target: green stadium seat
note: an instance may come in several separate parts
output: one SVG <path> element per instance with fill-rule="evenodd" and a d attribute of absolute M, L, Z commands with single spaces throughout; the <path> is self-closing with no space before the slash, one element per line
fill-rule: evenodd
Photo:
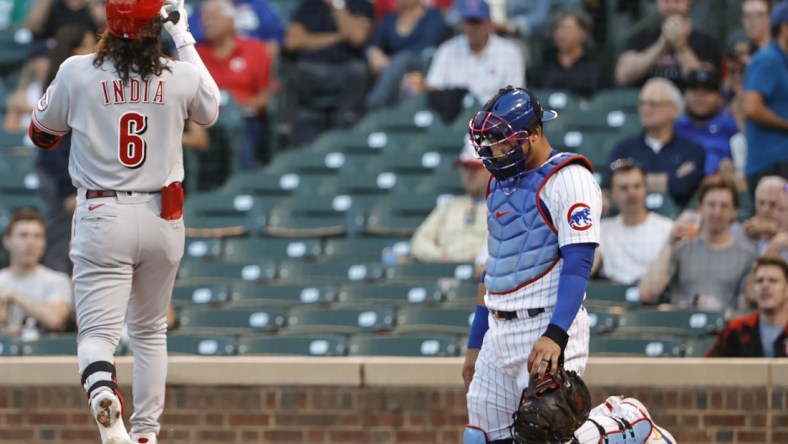
<path fill-rule="evenodd" d="M 337 301 L 342 303 L 359 305 L 378 304 L 390 304 L 402 306 L 413 304 L 437 304 L 442 301 L 443 296 L 439 288 L 434 284 L 424 285 L 390 284 L 346 283 L 339 288 L 337 295 Z"/>
<path fill-rule="evenodd" d="M 363 259 L 373 261 L 379 261 L 385 248 L 395 248 L 400 255 L 408 254 L 410 250 L 410 238 L 404 237 L 350 237 L 346 238 L 337 237 L 333 238 L 327 238 L 325 241 L 323 252 L 327 257 L 332 258 Z"/>
<path fill-rule="evenodd" d="M 284 327 L 287 316 L 286 311 L 280 308 L 248 307 L 250 308 L 194 309 L 184 309 L 180 315 L 180 328 L 184 331 L 204 333 L 235 334 L 262 332 L 274 332 Z"/>
<path fill-rule="evenodd" d="M 451 168 L 452 164 L 459 154 L 452 156 L 440 153 L 436 151 L 426 151 L 411 155 L 401 153 L 393 152 L 382 153 L 377 156 L 369 158 L 360 165 L 361 170 L 373 173 L 389 172 L 393 172 L 399 175 L 428 175 L 439 169 L 447 170 Z"/>
<path fill-rule="evenodd" d="M 460 262 L 456 263 L 412 263 L 396 264 L 386 270 L 387 279 L 399 281 L 435 281 L 442 278 L 448 278 L 455 279 L 459 281 L 468 281 L 472 279 L 475 270 L 473 264 Z"/>
<path fill-rule="evenodd" d="M 590 342 L 590 348 L 589 352 L 591 356 L 619 356 L 642 357 L 678 357 L 682 356 L 683 350 L 683 345 L 681 341 L 676 339 L 652 339 L 630 338 L 609 338 L 593 337 Z"/>
<path fill-rule="evenodd" d="M 650 210 L 669 218 L 674 219 L 678 216 L 682 209 L 679 207 L 668 193 L 649 193 L 646 198 L 646 207 Z"/>
<path fill-rule="evenodd" d="M 0 175 L 0 194 L 5 195 L 12 195 L 33 196 L 37 194 L 39 185 L 39 180 L 38 176 L 34 171 L 12 168 Z"/>
<path fill-rule="evenodd" d="M 275 278 L 277 269 L 276 262 L 272 260 L 259 259 L 259 260 L 233 263 L 225 262 L 182 261 L 176 277 L 184 283 L 226 283 L 232 280 L 238 279 L 257 282 L 268 281 Z"/>
<path fill-rule="evenodd" d="M 640 90 L 637 88 L 627 88 L 617 87 L 598 91 L 592 98 L 588 108 L 595 110 L 601 110 L 605 111 L 618 110 L 624 111 L 630 113 L 637 113 Z"/>
<path fill-rule="evenodd" d="M 589 318 L 590 329 L 593 334 L 608 333 L 615 330 L 618 324 L 618 316 L 621 310 L 616 310 L 612 308 L 590 307 L 586 307 L 588 312 Z"/>
<path fill-rule="evenodd" d="M 0 30 L 0 61 L 0 77 L 4 76 L 18 69 L 22 66 L 29 56 L 30 48 L 30 44 L 32 41 L 32 35 L 29 30 L 21 26 L 9 26 L 8 28 Z"/>
<path fill-rule="evenodd" d="M 329 283 L 336 283 L 348 281 L 373 281 L 383 278 L 383 272 L 382 267 L 378 262 L 360 261 L 349 259 L 331 259 L 315 263 L 300 261 L 283 261 L 279 266 L 279 278 L 283 281 L 288 281 L 302 283 L 308 282 Z"/>
<path fill-rule="evenodd" d="M 263 203 L 272 204 L 283 198 L 301 193 L 312 193 L 323 179 L 332 175 L 312 174 L 300 174 L 293 172 L 271 172 L 259 171 L 255 172 L 244 172 L 233 175 L 221 188 L 221 194 L 246 194 L 263 199 Z"/>
<path fill-rule="evenodd" d="M 265 224 L 265 205 L 262 199 L 246 194 L 233 194 L 205 193 L 187 196 L 185 201 L 184 218 L 187 229 L 187 236 L 194 237 L 218 237 L 234 235 L 240 235 L 259 232 Z"/>
<path fill-rule="evenodd" d="M 336 236 L 355 233 L 364 226 L 364 211 L 359 201 L 348 195 L 338 195 L 336 196 L 317 199 L 313 196 L 292 198 L 277 204 L 269 211 L 268 222 L 264 232 L 270 236 L 293 237 L 315 237 Z"/>
<path fill-rule="evenodd" d="M 1 128 L 0 129 L 0 148 L 5 149 L 10 149 L 23 147 L 27 138 L 27 132 L 8 132 Z M 22 157 L 20 156 L 3 156 L 2 159 L 4 161 L 8 160 L 8 163 L 2 162 L 6 164 L 0 167 L 5 172 L 11 170 L 15 164 L 9 160 L 13 157 Z M 3 99 L 3 107 L 7 99 Z"/>
<path fill-rule="evenodd" d="M 350 195 L 354 197 L 367 196 L 383 196 L 392 192 L 401 180 L 399 176 L 392 172 L 359 172 L 354 174 L 329 177 L 325 179 L 313 189 L 322 195 Z"/>
<path fill-rule="evenodd" d="M 221 258 L 223 247 L 221 238 L 191 237 L 187 237 L 185 241 L 184 256 L 185 259 L 201 260 L 215 260 Z"/>
<path fill-rule="evenodd" d="M 290 285 L 284 284 L 271 285 L 267 284 L 263 285 L 254 282 L 244 281 L 236 281 L 232 283 L 231 298 L 234 306 L 257 306 L 261 305 L 290 307 L 299 305 L 320 304 L 327 304 L 336 301 L 336 290 L 333 286 L 322 284 L 311 286 L 303 284 L 294 284 Z"/>
<path fill-rule="evenodd" d="M 685 309 L 669 310 L 663 311 L 652 309 L 642 309 L 623 312 L 619 317 L 617 331 L 623 334 L 648 334 L 673 335 L 688 338 L 716 334 L 724 328 L 725 324 L 724 314 L 720 312 Z"/>
<path fill-rule="evenodd" d="M 26 356 L 61 355 L 77 355 L 77 349 L 76 335 L 50 335 L 48 336 L 43 336 L 37 340 L 25 342 L 21 344 L 21 355 Z"/>
<path fill-rule="evenodd" d="M 310 152 L 327 152 L 336 151 L 348 153 L 367 155 L 376 155 L 383 151 L 402 152 L 414 135 L 410 134 L 376 130 L 370 131 L 362 131 L 355 129 L 348 130 L 331 130 L 320 135 L 310 146 Z"/>
<path fill-rule="evenodd" d="M 586 292 L 587 297 L 584 303 L 590 306 L 619 306 L 624 307 L 641 305 L 637 284 L 619 284 L 611 282 L 590 280 L 587 285 Z"/>
<path fill-rule="evenodd" d="M 582 108 L 580 102 L 574 94 L 567 90 L 557 89 L 537 88 L 532 91 L 538 99 L 541 105 L 545 108 L 557 111 L 560 115 L 566 112 L 573 112 L 578 111 Z M 559 121 L 553 122 L 558 123 Z"/>
<path fill-rule="evenodd" d="M 0 340 L 0 356 L 16 356 L 20 355 L 21 351 L 21 342 L 14 338 L 2 337 Z"/>
<path fill-rule="evenodd" d="M 437 131 L 445 126 L 439 116 L 431 110 L 426 107 L 415 111 L 406 109 L 394 108 L 384 108 L 370 113 L 361 120 L 356 126 L 357 129 L 365 131 L 379 131 L 409 133 L 415 133 L 431 131 Z"/>
<path fill-rule="evenodd" d="M 474 309 L 470 308 L 467 309 L 427 308 L 410 307 L 401 309 L 397 312 L 397 332 L 428 332 L 454 334 L 467 334 L 475 313 Z"/>
<path fill-rule="evenodd" d="M 418 137 L 413 137 L 405 148 L 404 153 L 413 153 L 405 155 L 419 155 L 426 152 L 437 152 L 442 156 L 447 156 L 450 158 L 456 158 L 464 145 L 469 139 L 468 129 L 466 120 L 465 128 L 455 129 L 446 128 L 445 130 L 438 132 L 431 132 L 424 134 L 419 134 Z"/>
<path fill-rule="evenodd" d="M 348 345 L 348 351 L 350 356 L 397 356 L 420 357 L 440 357 L 457 356 L 459 350 L 457 337 L 453 335 L 385 336 L 356 335 L 350 338 Z"/>
<path fill-rule="evenodd" d="M 175 304 L 187 304 L 191 305 L 210 304 L 223 304 L 230 301 L 231 293 L 229 284 L 199 284 L 183 285 L 176 281 L 176 285 L 173 289 L 173 294 L 172 299 Z"/>
<path fill-rule="evenodd" d="M 188 334 L 178 333 L 168 335 L 167 342 L 167 349 L 169 354 L 174 355 L 192 355 L 215 356 L 231 356 L 236 354 L 236 340 L 234 336 L 201 334 Z"/>
<path fill-rule="evenodd" d="M 710 337 L 698 338 L 690 339 L 685 341 L 684 348 L 684 357 L 703 357 L 712 345 L 716 339 L 715 335 Z"/>
<path fill-rule="evenodd" d="M 8 218 L 13 211 L 22 208 L 34 208 L 43 213 L 45 209 L 43 201 L 38 194 L 28 195 L 13 195 L 0 193 L 1 198 L 0 199 L 0 226 L 7 226 Z"/>
<path fill-rule="evenodd" d="M 446 308 L 465 308 L 469 307 L 474 309 L 478 302 L 477 297 L 479 283 L 474 281 L 466 281 L 462 282 L 459 282 L 446 290 Z"/>
<path fill-rule="evenodd" d="M 376 236 L 411 236 L 439 203 L 439 199 L 433 195 L 424 195 L 405 194 L 401 195 L 394 195 L 381 199 L 369 209 L 366 222 L 365 233 Z"/>
<path fill-rule="evenodd" d="M 446 194 L 451 195 L 462 195 L 466 193 L 461 181 L 459 175 L 456 171 L 446 171 L 444 172 L 435 172 L 434 174 L 423 177 L 416 185 L 413 191 L 417 194 L 436 195 L 434 194 L 442 195 Z"/>
<path fill-rule="evenodd" d="M 291 332 L 310 333 L 334 333 L 349 334 L 365 332 L 375 332 L 388 331 L 393 328 L 396 315 L 394 308 L 385 306 L 372 306 L 368 307 L 346 308 L 336 308 L 329 310 L 310 307 L 298 307 L 290 310 L 287 323 L 287 330 Z"/>
<path fill-rule="evenodd" d="M 229 238 L 224 243 L 223 260 L 232 262 L 253 261 L 260 258 L 280 260 L 289 259 L 314 259 L 321 255 L 322 248 L 321 240 L 317 238 L 289 239 L 282 238 Z"/>
<path fill-rule="evenodd" d="M 344 335 L 332 334 L 316 334 L 312 335 L 295 335 L 264 337 L 241 337 L 238 342 L 238 354 L 243 355 L 290 355 L 313 356 L 345 356 L 347 348 L 347 340 Z"/>
<path fill-rule="evenodd" d="M 341 169 L 350 167 L 346 164 L 353 162 L 354 157 L 339 151 L 311 153 L 302 149 L 296 150 L 288 150 L 277 154 L 269 165 L 264 169 L 267 173 L 274 174 L 286 174 L 293 173 L 301 175 L 312 175 L 316 174 L 323 175 L 335 174 L 339 173 Z"/>

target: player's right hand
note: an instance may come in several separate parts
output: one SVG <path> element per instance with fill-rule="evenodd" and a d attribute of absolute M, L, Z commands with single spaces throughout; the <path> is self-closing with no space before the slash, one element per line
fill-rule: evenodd
<path fill-rule="evenodd" d="M 465 387 L 467 391 L 473 377 L 475 369 L 475 363 L 478 357 L 480 349 L 467 349 L 464 363 L 462 369 L 462 375 Z"/>

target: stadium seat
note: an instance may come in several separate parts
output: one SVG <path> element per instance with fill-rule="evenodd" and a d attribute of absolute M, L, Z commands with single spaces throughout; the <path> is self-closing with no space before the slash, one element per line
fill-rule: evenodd
<path fill-rule="evenodd" d="M 167 336 L 167 349 L 169 354 L 174 355 L 192 355 L 215 356 L 230 356 L 236 354 L 236 340 L 234 336 L 221 335 L 191 334 L 176 333 Z"/>
<path fill-rule="evenodd" d="M 334 333 L 349 334 L 365 332 L 374 332 L 387 331 L 393 328 L 396 314 L 394 308 L 385 306 L 370 306 L 370 307 L 323 309 L 319 309 L 312 307 L 299 307 L 291 309 L 288 316 L 287 327 L 288 332 L 315 333 Z"/>
<path fill-rule="evenodd" d="M 364 226 L 364 211 L 359 202 L 350 195 L 338 195 L 333 197 L 317 198 L 313 196 L 293 198 L 280 202 L 271 209 L 268 215 L 268 223 L 265 228 L 265 233 L 271 236 L 294 237 L 316 237 L 335 236 L 355 233 Z"/>
<path fill-rule="evenodd" d="M 437 152 L 442 156 L 446 156 L 451 159 L 456 158 L 464 145 L 469 139 L 467 121 L 465 128 L 455 129 L 446 128 L 444 131 L 436 132 L 431 132 L 424 134 L 420 134 L 410 140 L 403 153 L 413 153 L 407 155 L 419 155 L 426 152 Z"/>
<path fill-rule="evenodd" d="M 578 111 L 582 108 L 580 102 L 576 96 L 568 90 L 556 89 L 537 88 L 533 90 L 541 105 L 545 108 L 554 110 L 558 112 L 559 116 L 567 112 L 573 112 Z M 559 121 L 554 122 L 558 123 Z"/>
<path fill-rule="evenodd" d="M 442 278 L 448 278 L 455 279 L 459 281 L 467 281 L 473 278 L 474 269 L 474 265 L 470 263 L 455 263 L 413 263 L 397 264 L 391 267 L 386 270 L 386 275 L 388 279 L 402 282 L 405 281 L 435 281 Z"/>
<path fill-rule="evenodd" d="M 221 194 L 246 194 L 263 199 L 264 203 L 271 204 L 283 198 L 301 193 L 312 193 L 318 184 L 325 178 L 332 175 L 314 174 L 300 174 L 293 172 L 276 172 L 270 173 L 262 171 L 236 173 L 220 189 Z"/>
<path fill-rule="evenodd" d="M 20 26 L 10 26 L 0 31 L 0 62 L 0 76 L 4 76 L 18 69 L 22 66 L 29 56 L 30 48 L 30 44 L 32 41 L 32 33 L 27 29 Z M 3 106 L 6 105 L 4 100 Z"/>
<path fill-rule="evenodd" d="M 340 151 L 322 152 L 310 152 L 304 149 L 294 149 L 285 151 L 278 154 L 264 170 L 271 174 L 286 174 L 293 173 L 301 175 L 312 175 L 316 174 L 323 175 L 335 174 L 339 173 L 341 169 L 349 167 L 348 163 L 352 163 L 353 157 Z"/>
<path fill-rule="evenodd" d="M 462 281 L 464 282 L 459 282 L 446 290 L 446 308 L 470 308 L 474 309 L 478 302 L 477 297 L 479 283 L 474 281 Z"/>
<path fill-rule="evenodd" d="M 77 355 L 77 349 L 76 335 L 55 335 L 43 336 L 37 340 L 25 342 L 21 344 L 21 355 L 26 356 L 59 355 Z"/>
<path fill-rule="evenodd" d="M 679 207 L 668 193 L 649 193 L 646 198 L 646 206 L 649 210 L 669 218 L 674 219 L 678 216 L 682 209 Z"/>
<path fill-rule="evenodd" d="M 356 335 L 349 338 L 348 349 L 349 355 L 356 356 L 399 356 L 418 357 L 457 356 L 459 348 L 457 344 L 457 337 L 453 335 L 430 335 L 408 336 L 399 335 L 385 336 Z"/>
<path fill-rule="evenodd" d="M 617 331 L 623 334 L 653 334 L 674 335 L 688 338 L 716 334 L 724 328 L 725 324 L 723 313 L 719 312 L 687 309 L 666 310 L 664 311 L 652 309 L 642 309 L 623 312 L 619 317 Z"/>
<path fill-rule="evenodd" d="M 327 304 L 336 301 L 336 289 L 332 286 L 321 284 L 310 286 L 304 284 L 280 285 L 259 284 L 254 282 L 244 281 L 236 281 L 232 283 L 231 298 L 234 307 L 241 306 L 257 306 L 261 305 L 290 307 L 291 306 L 313 304 Z"/>
<path fill-rule="evenodd" d="M 184 259 L 201 260 L 215 260 L 221 257 L 223 249 L 221 238 L 191 237 L 187 237 L 185 241 L 184 255 Z"/>
<path fill-rule="evenodd" d="M 283 261 L 279 267 L 279 277 L 282 281 L 286 281 L 302 283 L 306 282 L 335 283 L 347 281 L 373 281 L 383 278 L 383 270 L 379 262 L 361 261 L 349 259 L 331 259 L 321 262 L 311 263 L 300 261 Z"/>
<path fill-rule="evenodd" d="M 591 356 L 620 356 L 643 357 L 678 357 L 682 356 L 683 350 L 683 345 L 681 341 L 676 339 L 652 339 L 630 338 L 611 338 L 593 337 L 590 342 L 590 349 L 589 351 Z"/>
<path fill-rule="evenodd" d="M 366 196 L 371 196 L 375 197 L 384 196 L 392 192 L 399 184 L 400 180 L 400 176 L 392 172 L 377 172 L 373 173 L 365 172 L 360 172 L 355 174 L 338 176 L 325 178 L 322 182 L 315 187 L 315 191 L 319 194 L 324 195 L 349 195 L 355 198 Z"/>
<path fill-rule="evenodd" d="M 14 338 L 2 337 L 0 340 L 0 356 L 16 356 L 20 355 L 21 351 L 21 342 Z"/>
<path fill-rule="evenodd" d="M 590 280 L 587 285 L 586 292 L 587 297 L 584 303 L 590 306 L 620 306 L 624 307 L 631 306 L 636 306 L 641 305 L 637 284 L 627 285 L 629 284 L 619 284 L 611 282 Z"/>
<path fill-rule="evenodd" d="M 339 289 L 337 295 L 337 301 L 342 303 L 359 305 L 378 304 L 390 304 L 402 306 L 412 304 L 439 304 L 443 297 L 441 292 L 437 285 L 378 284 L 360 283 L 345 283 Z"/>
<path fill-rule="evenodd" d="M 365 230 L 367 234 L 378 236 L 411 236 L 439 203 L 438 198 L 434 195 L 418 195 L 409 194 L 405 195 L 393 195 L 380 200 L 368 210 Z"/>
<path fill-rule="evenodd" d="M 314 259 L 321 255 L 322 247 L 321 240 L 317 238 L 290 239 L 282 238 L 230 238 L 225 241 L 222 256 L 223 260 L 232 262 L 251 261 L 261 258 L 281 260 L 286 259 Z"/>
<path fill-rule="evenodd" d="M 262 259 L 253 261 L 233 263 L 223 262 L 182 261 L 178 271 L 177 277 L 181 282 L 194 284 L 201 283 L 227 283 L 232 280 L 237 279 L 260 282 L 270 280 L 276 278 L 276 262 L 272 260 L 267 260 Z"/>
<path fill-rule="evenodd" d="M 616 310 L 612 308 L 590 307 L 586 307 L 588 312 L 589 318 L 590 329 L 593 334 L 604 333 L 608 333 L 616 329 L 618 324 L 618 316 L 621 310 Z"/>
<path fill-rule="evenodd" d="M 376 155 L 383 151 L 402 152 L 412 138 L 417 136 L 407 133 L 401 133 L 382 130 L 363 131 L 356 129 L 329 130 L 321 135 L 310 145 L 310 152 L 327 152 L 336 151 L 347 153 L 366 155 Z"/>
<path fill-rule="evenodd" d="M 399 175 L 427 175 L 441 169 L 446 170 L 451 168 L 452 164 L 458 155 L 452 156 L 429 150 L 424 152 L 411 154 L 392 152 L 383 153 L 378 156 L 368 158 L 359 166 L 361 170 L 372 173 L 393 172 Z M 459 147 L 457 151 L 459 154 Z"/>
<path fill-rule="evenodd" d="M 37 194 L 39 183 L 38 175 L 34 171 L 12 168 L 0 175 L 0 194 L 7 195 L 33 196 Z"/>
<path fill-rule="evenodd" d="M 291 355 L 314 356 L 345 356 L 347 348 L 347 340 L 344 335 L 332 334 L 316 334 L 312 335 L 295 335 L 264 337 L 241 337 L 238 342 L 238 354 L 243 355 Z"/>
<path fill-rule="evenodd" d="M 413 190 L 416 194 L 435 195 L 441 195 L 445 194 L 452 195 L 462 195 L 466 193 L 461 181 L 459 175 L 456 171 L 445 171 L 441 172 L 435 172 L 434 174 L 425 176 L 419 180 Z"/>
<path fill-rule="evenodd" d="M 379 261 L 385 248 L 397 248 L 399 252 L 410 252 L 410 238 L 404 237 L 349 237 L 347 238 L 337 237 L 325 239 L 323 252 L 327 257 L 332 258 L 363 259 L 373 261 Z"/>
<path fill-rule="evenodd" d="M 640 89 L 636 88 L 627 88 L 618 87 L 614 88 L 602 90 L 595 93 L 590 102 L 589 108 L 595 110 L 619 110 L 632 113 L 637 113 Z"/>
<path fill-rule="evenodd" d="M 420 308 L 415 307 L 400 309 L 397 314 L 397 332 L 427 332 L 457 334 L 467 334 L 475 313 L 473 309 Z"/>
<path fill-rule="evenodd" d="M 400 108 L 382 108 L 366 115 L 356 126 L 357 129 L 365 131 L 379 131 L 409 133 L 421 133 L 429 131 L 436 131 L 445 126 L 440 117 L 427 107 L 413 111 L 415 110 Z"/>
<path fill-rule="evenodd" d="M 197 332 L 201 333 L 240 334 L 258 332 L 273 332 L 283 328 L 287 317 L 285 309 L 277 308 L 249 307 L 251 308 L 193 309 L 183 310 L 180 316 L 180 326 L 183 331 Z"/>
<path fill-rule="evenodd" d="M 187 236 L 196 237 L 218 237 L 258 233 L 265 224 L 265 205 L 262 199 L 246 194 L 199 193 L 188 196 L 185 201 L 184 218 L 187 229 Z"/>
<path fill-rule="evenodd" d="M 703 357 L 715 341 L 716 337 L 711 335 L 710 337 L 698 338 L 691 339 L 685 341 L 684 346 L 684 357 Z"/>
<path fill-rule="evenodd" d="M 172 301 L 176 304 L 193 304 L 197 305 L 204 304 L 223 304 L 229 302 L 231 297 L 230 285 L 226 284 L 201 284 L 181 285 L 180 282 L 176 282 L 176 286 L 173 289 Z"/>

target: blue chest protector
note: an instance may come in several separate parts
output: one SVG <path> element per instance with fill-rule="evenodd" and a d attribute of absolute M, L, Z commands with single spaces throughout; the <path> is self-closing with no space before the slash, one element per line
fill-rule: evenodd
<path fill-rule="evenodd" d="M 557 232 L 548 210 L 539 197 L 539 193 L 549 178 L 561 168 L 572 163 L 579 163 L 592 170 L 590 163 L 583 156 L 567 153 L 559 153 L 554 151 L 548 161 L 540 167 L 531 170 L 516 183 L 513 190 L 505 190 L 499 182 L 493 179 L 490 184 L 487 201 L 488 209 L 488 246 L 489 256 L 486 264 L 484 282 L 486 289 L 492 294 L 510 293 L 537 280 L 549 272 L 559 260 L 560 256 Z"/>

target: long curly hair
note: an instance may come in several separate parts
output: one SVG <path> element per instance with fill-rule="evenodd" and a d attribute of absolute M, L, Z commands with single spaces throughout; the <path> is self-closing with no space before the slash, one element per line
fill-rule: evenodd
<path fill-rule="evenodd" d="M 102 34 L 96 48 L 96 54 L 92 64 L 99 69 L 107 58 L 114 63 L 118 75 L 126 85 L 133 74 L 137 74 L 144 80 L 153 75 L 158 76 L 165 70 L 172 71 L 162 59 L 167 57 L 161 45 L 161 39 L 163 23 L 160 17 L 156 17 L 145 27 L 138 32 L 136 38 L 132 40 L 127 40 L 115 37 L 107 29 Z"/>

